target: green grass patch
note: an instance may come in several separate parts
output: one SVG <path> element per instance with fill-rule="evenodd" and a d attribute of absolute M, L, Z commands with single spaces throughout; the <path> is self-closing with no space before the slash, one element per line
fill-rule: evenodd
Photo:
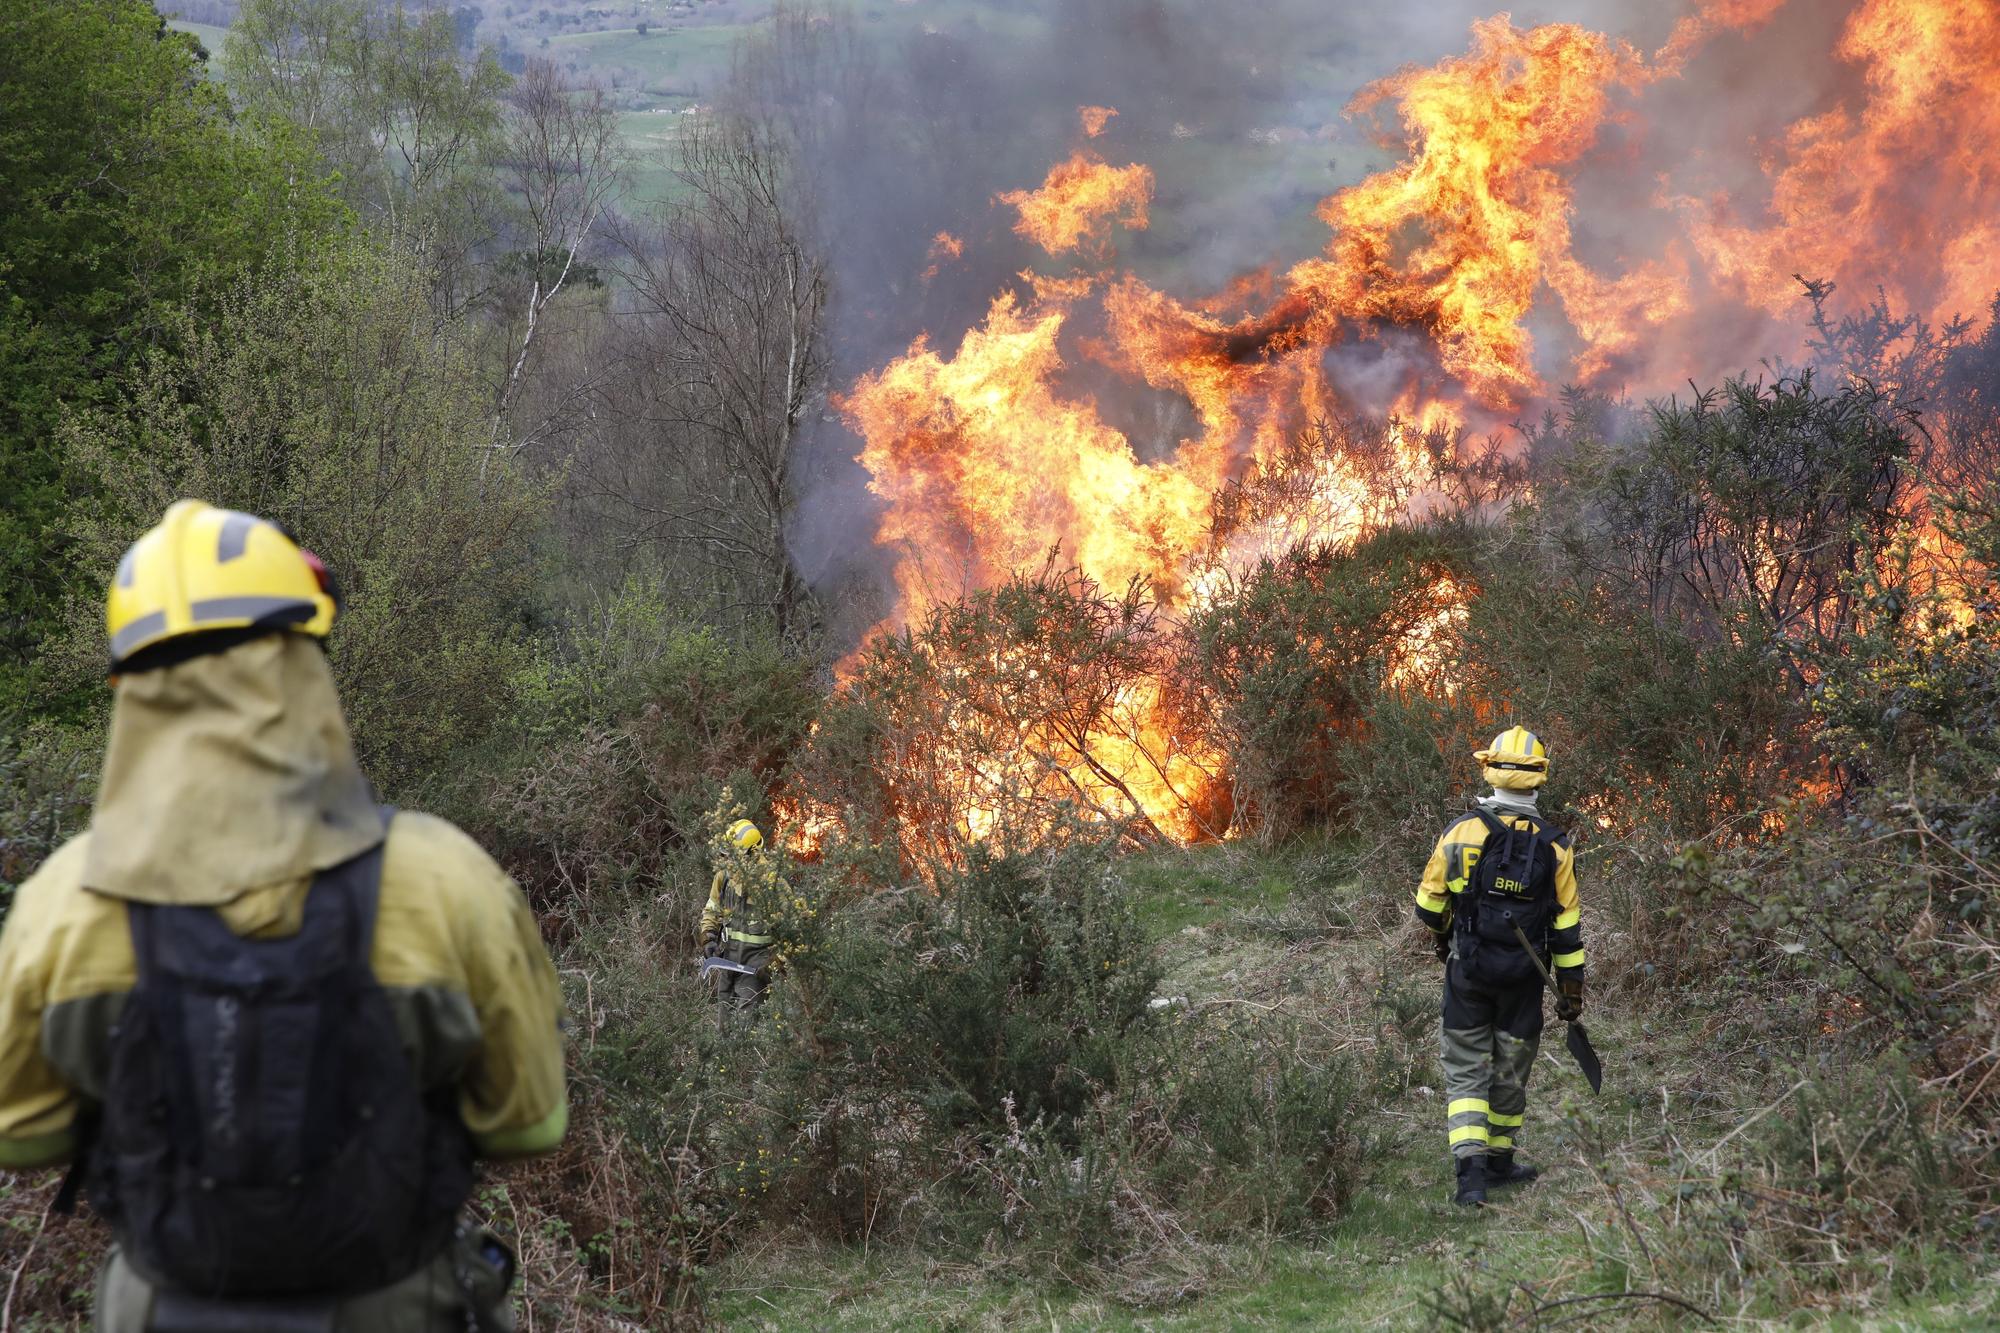
<path fill-rule="evenodd" d="M 753 30 L 751 25 L 715 25 L 650 29 L 644 37 L 632 29 L 566 35 L 550 39 L 547 55 L 558 61 L 638 91 L 658 105 L 671 107 L 711 97 L 729 77 L 735 44 Z"/>
<path fill-rule="evenodd" d="M 687 99 L 674 99 L 656 108 L 618 113 L 616 127 L 629 152 L 628 181 L 623 197 L 626 208 L 640 209 L 674 199 L 684 192 L 684 187 L 674 173 L 679 161 L 679 147 L 694 118 L 685 111 L 697 104 Z"/>
<path fill-rule="evenodd" d="M 1082 1290 L 1029 1282 L 1003 1269 L 938 1261 L 919 1253 L 812 1246 L 729 1261 L 719 1269 L 711 1296 L 714 1310 L 728 1327 L 844 1329 L 997 1329 L 1021 1326 L 1138 1330 L 1370 1328 L 1437 1327 L 1430 1301 L 1455 1269 L 1470 1263 L 1494 1280 L 1510 1272 L 1528 1276 L 1562 1267 L 1575 1240 L 1566 1209 L 1596 1187 L 1579 1167 L 1564 1170 L 1475 1214 L 1448 1203 L 1448 1170 L 1441 1145 L 1426 1144 L 1375 1162 L 1370 1182 L 1341 1220 L 1317 1240 L 1234 1247 L 1219 1257 L 1215 1285 L 1175 1304 L 1166 1292 L 1159 1307 L 1129 1305 Z M 759 1273 L 783 1274 L 775 1282 L 759 1282 Z"/>
<path fill-rule="evenodd" d="M 1201 848 L 1187 851 L 1167 850 L 1131 857 L 1120 863 L 1119 872 L 1134 891 L 1136 912 L 1149 935 L 1157 941 L 1192 927 L 1210 928 L 1227 927 L 1247 914 L 1268 915 L 1284 908 L 1294 888 L 1293 876 L 1283 864 L 1230 855 L 1230 848 Z"/>
<path fill-rule="evenodd" d="M 1347 922 L 1347 902 L 1364 887 L 1338 881 L 1349 849 L 1343 843 L 1303 837 L 1271 850 L 1238 843 L 1156 851 L 1127 857 L 1120 862 L 1120 873 L 1135 892 L 1138 917 L 1156 942 L 1215 930 L 1257 940 L 1261 948 L 1274 932 L 1289 939 L 1316 932 L 1306 926 L 1309 917 L 1321 926 Z"/>

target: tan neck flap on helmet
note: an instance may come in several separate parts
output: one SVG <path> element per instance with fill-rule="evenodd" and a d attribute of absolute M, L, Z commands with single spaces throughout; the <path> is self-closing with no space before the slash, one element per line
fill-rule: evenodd
<path fill-rule="evenodd" d="M 294 881 L 351 858 L 382 841 L 384 828 L 371 791 L 355 760 L 330 671 L 319 645 L 296 634 L 278 633 L 177 665 L 123 677 L 118 684 L 98 801 L 93 814 L 83 882 L 91 890 L 123 899 L 160 904 L 219 906 L 257 888 Z"/>

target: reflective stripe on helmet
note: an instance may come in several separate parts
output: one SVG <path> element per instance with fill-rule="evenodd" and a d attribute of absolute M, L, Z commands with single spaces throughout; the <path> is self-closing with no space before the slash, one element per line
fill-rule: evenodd
<path fill-rule="evenodd" d="M 166 629 L 167 618 L 165 611 L 156 611 L 141 616 L 120 629 L 112 637 L 112 658 L 121 660 L 143 643 L 160 636 Z"/>
<path fill-rule="evenodd" d="M 251 530 L 261 521 L 254 516 L 238 512 L 230 512 L 224 519 L 220 528 L 217 547 L 217 559 L 219 563 L 227 563 L 241 557 L 246 551 Z"/>
<path fill-rule="evenodd" d="M 260 625 L 281 623 L 277 618 L 279 612 L 296 613 L 284 622 L 310 620 L 317 610 L 313 604 L 293 598 L 277 596 L 233 596 L 214 598 L 193 602 L 190 606 L 191 622 L 196 626 L 221 622 L 232 624 L 248 623 Z"/>

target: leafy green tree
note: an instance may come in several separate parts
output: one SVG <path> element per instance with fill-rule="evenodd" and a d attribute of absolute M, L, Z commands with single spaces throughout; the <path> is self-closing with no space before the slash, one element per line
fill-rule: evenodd
<path fill-rule="evenodd" d="M 280 519 L 326 560 L 342 582 L 349 602 L 330 649 L 363 760 L 386 789 L 407 795 L 438 774 L 450 755 L 486 735 L 506 705 L 533 568 L 526 549 L 540 516 L 543 490 L 503 461 L 485 469 L 488 404 L 462 349 L 432 333 L 423 278 L 400 253 L 354 238 L 308 264 L 289 263 L 235 283 L 203 315 L 183 314 L 117 398 L 68 428 L 68 447 L 104 475 L 107 518 L 81 526 L 79 548 L 91 577 L 90 608 L 124 545 L 175 498 L 188 495 Z M 66 661 L 83 681 L 102 668 L 103 639 L 94 616 L 77 615 Z"/>
<path fill-rule="evenodd" d="M 502 94 L 511 82 L 489 51 L 465 52 L 453 14 L 441 5 L 372 3 L 368 0 L 245 0 L 223 53 L 231 89 L 248 115 L 263 124 L 297 127 L 336 175 L 344 197 L 368 223 L 395 244 L 416 254 L 433 279 L 433 299 L 440 314 L 455 314 L 479 298 L 472 253 L 496 233 L 501 202 L 494 166 L 501 142 Z"/>
<path fill-rule="evenodd" d="M 59 427 L 69 409 L 105 402 L 112 384 L 178 319 L 199 318 L 197 294 L 251 270 L 283 238 L 313 238 L 337 224 L 342 212 L 284 138 L 246 136 L 233 123 L 226 98 L 205 76 L 193 40 L 168 29 L 146 0 L 0 0 L 0 362 L 0 589 L 0 706 L 37 697 L 35 663 L 78 572 L 74 510 L 97 480 L 63 449 Z"/>

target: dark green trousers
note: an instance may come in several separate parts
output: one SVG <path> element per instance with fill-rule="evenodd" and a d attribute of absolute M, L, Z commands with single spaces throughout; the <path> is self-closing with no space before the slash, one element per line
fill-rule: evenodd
<path fill-rule="evenodd" d="M 758 970 L 754 975 L 734 972 L 718 972 L 716 986 L 719 1024 L 725 1032 L 746 1023 L 751 1013 L 763 1000 L 768 987 L 768 976 L 774 950 L 773 945 L 748 945 L 740 941 L 726 941 L 720 956 L 731 962 Z"/>
<path fill-rule="evenodd" d="M 1514 1150 L 1524 1118 L 1527 1085 L 1538 1051 L 1544 1021 L 1542 980 L 1499 988 L 1484 987 L 1466 978 L 1456 956 L 1446 969 L 1441 1028 L 1441 1057 L 1445 1073 L 1449 1146 L 1454 1157 Z"/>

